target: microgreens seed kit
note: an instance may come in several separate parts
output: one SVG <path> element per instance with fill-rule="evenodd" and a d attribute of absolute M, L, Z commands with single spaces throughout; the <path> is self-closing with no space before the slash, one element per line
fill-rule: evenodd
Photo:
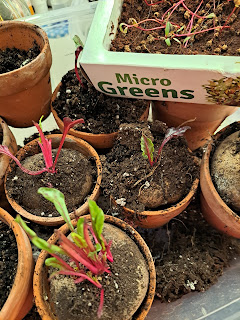
<path fill-rule="evenodd" d="M 229 100 L 236 100 L 239 95 L 240 78 L 240 56 L 194 55 L 177 55 L 142 53 L 120 52 L 110 52 L 111 41 L 115 38 L 122 7 L 123 0 L 99 0 L 95 14 L 80 61 L 81 65 L 97 90 L 101 91 L 108 95 L 133 98 L 181 102 L 211 104 L 217 103 L 227 105 Z M 230 89 L 231 95 L 231 99 L 222 98 L 222 103 L 219 103 L 219 96 L 225 95 L 225 88 Z M 209 87 L 208 91 L 204 86 Z"/>

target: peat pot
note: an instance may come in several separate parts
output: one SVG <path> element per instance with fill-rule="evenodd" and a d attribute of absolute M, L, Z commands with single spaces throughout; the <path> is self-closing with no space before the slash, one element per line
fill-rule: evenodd
<path fill-rule="evenodd" d="M 10 72 L 0 74 L 0 115 L 6 120 L 8 124 L 14 127 L 28 127 L 33 125 L 32 121 L 38 122 L 41 116 L 47 117 L 50 112 L 51 89 L 50 74 L 50 69 L 52 62 L 52 57 L 47 34 L 39 27 L 29 23 L 17 21 L 5 21 L 0 23 L 0 50 L 4 50 L 7 48 L 15 48 L 28 51 L 36 42 L 40 49 L 40 54 L 30 62 L 21 67 Z"/>

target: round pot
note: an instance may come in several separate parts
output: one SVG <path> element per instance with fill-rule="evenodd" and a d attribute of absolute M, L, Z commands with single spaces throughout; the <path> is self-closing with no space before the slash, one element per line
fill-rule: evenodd
<path fill-rule="evenodd" d="M 6 21 L 0 23 L 0 49 L 13 48 L 28 50 L 33 46 L 34 40 L 39 45 L 41 52 L 34 60 L 20 68 L 4 74 L 0 74 L 0 115 L 6 120 L 8 124 L 14 127 L 28 127 L 33 125 L 32 121 L 38 122 L 41 116 L 47 117 L 50 112 L 51 89 L 50 74 L 50 69 L 52 62 L 51 52 L 48 39 L 46 33 L 39 27 L 29 23 L 17 21 Z"/>
<path fill-rule="evenodd" d="M 86 142 L 82 140 L 69 135 L 67 135 L 64 143 L 63 148 L 66 148 L 76 150 L 80 152 L 85 156 L 92 157 L 95 161 L 97 169 L 97 180 L 94 188 L 92 192 L 89 196 L 89 199 L 97 200 L 100 192 L 100 187 L 102 176 L 102 168 L 100 160 L 98 155 L 96 151 Z M 18 204 L 10 195 L 6 186 L 6 181 L 8 177 L 8 174 L 14 170 L 16 165 L 15 162 L 11 161 L 6 173 L 4 186 L 7 199 L 14 210 L 26 218 L 38 224 L 53 226 L 65 223 L 61 216 L 57 217 L 43 217 L 35 215 L 27 211 Z M 32 155 L 39 153 L 39 148 L 38 143 L 39 139 L 38 138 L 27 144 L 27 145 L 20 149 L 16 156 L 20 162 L 24 160 L 27 156 Z M 74 214 L 75 215 L 79 216 L 87 213 L 88 209 L 88 203 L 87 201 L 75 211 L 70 214 L 71 218 L 74 218 Z M 52 147 L 53 149 L 58 147 L 61 139 L 62 134 L 55 134 L 46 136 L 47 138 L 52 140 Z M 31 176 L 28 177 L 31 178 Z"/>
<path fill-rule="evenodd" d="M 28 238 L 26 234 L 19 225 L 19 224 L 15 222 L 12 216 L 6 211 L 0 208 L 0 218 L 5 224 L 9 225 L 14 233 L 16 239 L 18 250 L 18 262 L 17 271 L 13 285 L 10 293 L 5 303 L 0 311 L 0 319 L 3 320 L 5 319 L 10 320 L 20 320 L 28 313 L 31 308 L 33 304 L 33 290 L 32 286 L 33 268 L 34 266 L 32 254 L 32 249 Z"/>
<path fill-rule="evenodd" d="M 200 183 L 201 191 L 200 198 L 201 210 L 205 219 L 216 229 L 228 235 L 236 238 L 240 238 L 240 217 L 232 210 L 229 207 L 222 199 L 216 189 L 213 183 L 210 171 L 210 159 L 212 148 L 212 139 L 208 144 L 201 163 L 200 174 Z M 225 126 L 220 132 L 215 135 L 216 140 L 229 128 Z"/>
<path fill-rule="evenodd" d="M 169 222 L 170 220 L 178 215 L 188 206 L 197 190 L 199 182 L 199 178 L 196 178 L 193 183 L 191 188 L 189 192 L 183 200 L 172 206 L 162 210 L 152 211 L 147 211 L 137 212 L 133 210 L 126 207 L 122 207 L 122 213 L 129 219 L 134 222 L 134 224 L 143 228 L 157 228 Z M 115 205 L 119 207 L 114 200 L 111 196 L 111 200 Z"/>
<path fill-rule="evenodd" d="M 155 266 L 149 249 L 145 242 L 136 230 L 125 222 L 117 218 L 110 216 L 105 215 L 105 222 L 113 225 L 117 227 L 126 233 L 137 245 L 145 259 L 149 272 L 149 285 L 147 293 L 140 307 L 134 315 L 133 318 L 137 320 L 144 320 L 151 307 L 154 298 L 156 282 Z M 44 263 L 46 258 L 48 254 L 46 251 L 42 251 L 37 261 L 34 274 L 34 295 L 35 301 L 38 311 L 40 315 L 43 320 L 57 320 L 56 316 L 53 314 L 49 300 L 45 298 L 47 297 L 49 292 L 47 277 L 47 271 Z M 58 239 L 58 235 L 53 234 L 48 241 L 50 243 L 56 243 Z M 65 234 L 70 231 L 67 225 L 64 225 L 59 229 Z M 84 216 L 89 223 L 90 220 L 90 215 Z M 74 228 L 76 225 L 76 221 L 73 221 Z"/>
<path fill-rule="evenodd" d="M 189 120 L 196 119 L 186 124 L 191 127 L 191 130 L 187 130 L 184 135 L 188 143 L 189 149 L 194 150 L 204 145 L 209 139 L 214 132 L 224 120 L 228 116 L 238 109 L 237 107 L 208 104 L 200 104 L 188 103 L 164 101 L 153 101 L 153 119 L 157 119 L 162 121 L 166 123 L 169 127 L 176 127 L 180 125 Z"/>
<path fill-rule="evenodd" d="M 86 132 L 76 130 L 72 128 L 69 130 L 69 134 L 70 134 L 78 138 L 80 138 L 86 141 L 91 144 L 94 148 L 101 149 L 105 149 L 110 148 L 112 147 L 117 136 L 117 132 L 106 134 L 105 133 L 99 134 L 86 133 Z M 61 132 L 63 132 L 63 128 L 64 128 L 63 122 L 59 117 L 57 113 L 51 105 L 51 110 L 55 119 L 56 122 Z M 147 120 L 149 112 L 149 109 L 150 103 L 147 108 L 140 118 L 140 120 Z M 60 82 L 53 93 L 52 100 L 53 101 L 55 100 L 59 91 L 61 84 Z"/>
<path fill-rule="evenodd" d="M 15 155 L 17 151 L 17 144 L 15 138 L 13 134 L 9 128 L 6 122 L 0 117 L 0 126 L 3 136 L 2 145 L 7 146 L 11 153 Z M 5 173 L 9 163 L 10 159 L 9 157 L 3 154 L 0 154 L 0 187 L 2 186 L 4 179 Z"/>

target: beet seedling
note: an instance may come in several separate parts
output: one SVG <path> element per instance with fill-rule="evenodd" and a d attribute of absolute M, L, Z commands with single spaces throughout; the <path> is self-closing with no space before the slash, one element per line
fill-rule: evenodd
<path fill-rule="evenodd" d="M 154 146 L 152 140 L 148 138 L 143 134 L 142 133 L 141 140 L 141 148 L 142 154 L 144 158 L 148 159 L 150 165 L 153 166 L 158 160 L 161 154 L 162 150 L 164 146 L 168 141 L 174 137 L 182 136 L 186 131 L 187 130 L 192 128 L 188 126 L 183 126 L 185 127 L 175 128 L 173 127 L 168 129 L 162 142 L 160 146 L 157 154 L 154 160 L 153 158 L 154 150 Z"/>
<path fill-rule="evenodd" d="M 78 68 L 77 64 L 78 58 L 83 49 L 84 46 L 83 43 L 80 38 L 76 35 L 73 38 L 73 40 L 75 44 L 76 48 L 75 53 L 75 73 L 78 80 L 82 88 L 85 88 L 78 72 Z"/>
<path fill-rule="evenodd" d="M 98 276 L 104 273 L 110 273 L 108 262 L 113 262 L 113 258 L 110 250 L 111 242 L 107 243 L 102 233 L 104 222 L 104 213 L 92 199 L 88 201 L 91 218 L 91 225 L 87 224 L 84 218 L 79 218 L 77 222 L 77 226 L 75 231 L 73 226 L 65 203 L 64 196 L 60 191 L 52 188 L 41 188 L 37 191 L 54 204 L 56 208 L 67 224 L 71 232 L 71 237 L 73 242 L 58 230 L 54 231 L 59 235 L 58 245 L 50 244 L 37 236 L 35 232 L 29 228 L 19 215 L 14 219 L 18 222 L 28 235 L 33 244 L 40 249 L 48 252 L 52 257 L 46 259 L 45 262 L 46 266 L 50 266 L 59 270 L 52 273 L 50 279 L 58 274 L 72 276 L 76 284 L 81 282 L 87 280 L 93 284 L 98 288 L 101 289 L 99 306 L 98 311 L 98 316 L 100 319 L 104 301 L 104 289 L 99 281 Z M 64 255 L 67 259 L 63 259 L 59 255 Z"/>
<path fill-rule="evenodd" d="M 38 175 L 44 172 L 55 173 L 56 173 L 56 166 L 58 158 L 68 131 L 75 125 L 79 123 L 84 123 L 84 119 L 79 119 L 72 121 L 69 117 L 65 117 L 63 120 L 64 126 L 62 137 L 60 142 L 56 156 L 54 162 L 53 160 L 52 153 L 52 149 L 51 138 L 49 141 L 44 135 L 41 126 L 41 118 L 40 120 L 40 124 L 33 122 L 39 133 L 40 137 L 40 141 L 38 141 L 38 143 L 41 149 L 44 158 L 45 164 L 45 168 L 42 169 L 38 171 L 34 171 L 28 170 L 29 169 L 23 167 L 20 162 L 10 151 L 7 146 L 1 145 L 0 146 L 0 153 L 4 154 L 13 159 L 23 172 L 24 172 L 30 175 Z"/>

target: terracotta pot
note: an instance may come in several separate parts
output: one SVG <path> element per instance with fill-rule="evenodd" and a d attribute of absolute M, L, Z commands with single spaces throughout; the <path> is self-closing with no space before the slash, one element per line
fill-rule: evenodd
<path fill-rule="evenodd" d="M 17 21 L 6 21 L 0 23 L 0 50 L 14 47 L 20 49 L 28 50 L 33 46 L 34 40 L 39 45 L 41 52 L 35 59 L 21 68 L 12 71 L 4 74 L 0 74 L 0 115 L 6 120 L 8 124 L 14 127 L 28 127 L 33 125 L 32 120 L 38 122 L 42 115 L 48 116 L 50 112 L 51 89 L 50 74 L 50 70 L 52 59 L 49 43 L 46 33 L 40 28 L 35 25 L 29 23 Z"/>
<path fill-rule="evenodd" d="M 201 163 L 200 174 L 200 178 L 201 194 L 200 196 L 201 210 L 205 219 L 209 222 L 208 223 L 218 230 L 228 235 L 233 237 L 240 238 L 240 217 L 232 210 L 226 204 L 222 199 L 216 189 L 214 185 L 211 177 L 210 168 L 210 159 L 212 148 L 212 140 L 209 142 Z M 216 140 L 226 131 L 228 127 L 224 127 L 220 132 L 215 135 Z"/>
<path fill-rule="evenodd" d="M 15 138 L 13 134 L 9 128 L 6 122 L 0 117 L 0 125 L 2 132 L 3 136 L 2 145 L 7 146 L 11 153 L 15 155 L 17 151 L 18 150 L 17 145 Z M 3 154 L 0 154 L 0 186 L 2 186 L 4 179 L 5 173 L 9 163 L 10 159 L 9 157 Z"/>
<path fill-rule="evenodd" d="M 132 221 L 138 226 L 145 228 L 157 228 L 169 222 L 173 218 L 180 214 L 190 203 L 192 198 L 196 192 L 199 184 L 199 178 L 195 179 L 189 192 L 183 200 L 176 204 L 166 209 L 154 211 L 147 211 L 137 212 L 126 207 L 122 207 L 122 213 L 128 218 Z M 111 199 L 115 205 L 119 207 L 113 198 Z"/>
<path fill-rule="evenodd" d="M 155 293 L 156 281 L 155 266 L 149 249 L 145 242 L 137 231 L 132 227 L 125 222 L 117 218 L 110 216 L 105 215 L 105 222 L 112 224 L 116 226 L 129 235 L 137 245 L 145 259 L 148 267 L 149 273 L 149 285 L 147 293 L 145 298 L 138 311 L 134 314 L 133 318 L 136 320 L 143 320 L 146 316 L 149 311 L 153 301 Z M 40 254 L 35 267 L 33 284 L 34 290 L 34 296 L 37 309 L 42 319 L 43 320 L 57 320 L 56 316 L 54 315 L 49 302 L 49 300 L 45 297 L 49 295 L 49 288 L 47 278 L 47 271 L 44 263 L 46 258 L 49 254 L 45 251 L 42 251 Z M 58 235 L 54 234 L 48 240 L 49 243 L 56 243 L 58 239 Z M 59 229 L 65 234 L 70 231 L 67 225 L 64 225 Z M 90 215 L 84 216 L 89 223 L 90 220 Z M 74 228 L 76 225 L 76 221 L 73 221 Z"/>
<path fill-rule="evenodd" d="M 188 123 L 192 130 L 187 130 L 184 134 L 185 137 L 191 150 L 194 150 L 204 145 L 219 126 L 223 122 L 226 117 L 230 115 L 237 110 L 237 107 L 229 106 L 216 105 L 204 104 L 198 104 L 177 102 L 173 102 L 153 101 L 153 119 L 157 119 L 162 121 L 166 123 L 169 127 L 176 127 L 180 125 L 186 121 L 197 118 L 196 120 Z"/>
<path fill-rule="evenodd" d="M 107 134 L 94 134 L 88 133 L 81 131 L 75 130 L 71 128 L 68 133 L 78 138 L 80 138 L 86 141 L 91 144 L 94 148 L 101 149 L 105 149 L 110 148 L 112 147 L 117 136 L 117 132 L 115 132 Z M 56 122 L 61 132 L 63 132 L 63 128 L 64 128 L 63 122 L 59 117 L 57 113 L 51 105 L 51 110 L 55 119 Z M 140 118 L 140 120 L 147 120 L 149 112 L 149 109 L 150 103 L 147 108 Z M 52 98 L 53 102 L 56 98 L 57 94 L 59 91 L 61 84 L 62 83 L 59 83 L 54 92 Z"/>
<path fill-rule="evenodd" d="M 100 160 L 98 155 L 96 151 L 86 142 L 82 140 L 69 135 L 67 135 L 64 143 L 63 148 L 67 148 L 71 149 L 76 150 L 87 156 L 94 158 L 96 164 L 97 170 L 97 180 L 94 189 L 90 195 L 88 199 L 97 200 L 100 192 L 100 186 L 102 178 L 102 168 Z M 65 223 L 61 216 L 57 217 L 43 217 L 35 215 L 27 211 L 18 204 L 11 196 L 8 191 L 6 187 L 6 182 L 8 174 L 14 170 L 16 166 L 15 162 L 11 161 L 6 173 L 5 180 L 5 192 L 8 200 L 13 209 L 21 215 L 30 220 L 36 223 L 44 225 L 54 226 Z M 20 162 L 24 160 L 27 156 L 33 155 L 39 152 L 39 148 L 38 143 L 39 139 L 38 138 L 27 144 L 27 145 L 20 149 L 16 156 Z M 58 148 L 62 135 L 58 134 L 54 134 L 46 136 L 47 138 L 52 140 L 52 148 Z M 86 201 L 82 206 L 78 208 L 75 212 L 70 214 L 71 218 L 74 218 L 75 213 L 78 217 L 79 216 L 87 213 L 88 209 L 88 204 Z"/>
<path fill-rule="evenodd" d="M 32 249 L 29 240 L 27 236 L 18 223 L 16 223 L 11 215 L 0 207 L 0 218 L 5 224 L 9 225 L 14 233 L 16 239 L 18 250 L 18 262 L 17 271 L 13 285 L 10 293 L 5 303 L 0 311 L 0 320 L 21 320 L 28 312 L 31 308 L 33 304 L 33 291 L 32 284 L 33 272 L 34 262 L 33 264 Z"/>

